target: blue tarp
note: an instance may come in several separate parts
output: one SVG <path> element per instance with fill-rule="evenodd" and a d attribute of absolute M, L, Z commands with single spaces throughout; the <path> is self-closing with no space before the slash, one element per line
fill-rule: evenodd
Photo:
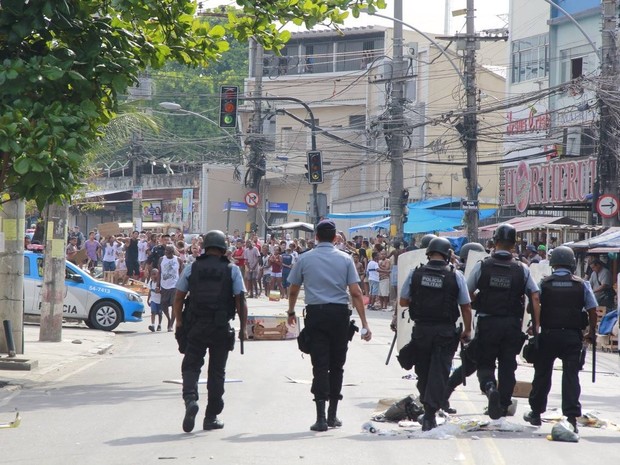
<path fill-rule="evenodd" d="M 461 225 L 464 213 L 464 211 L 457 209 L 444 210 L 440 209 L 432 209 L 410 208 L 409 211 L 408 221 L 404 225 L 404 233 L 408 234 L 412 234 L 432 232 L 447 232 L 454 231 L 454 228 Z M 479 211 L 480 219 L 485 219 L 494 215 L 497 210 L 491 209 L 483 209 Z"/>
<path fill-rule="evenodd" d="M 382 217 L 390 214 L 390 210 L 379 210 L 375 211 L 358 212 L 342 213 L 330 213 L 325 217 L 336 220 L 341 219 L 358 219 L 373 218 Z"/>

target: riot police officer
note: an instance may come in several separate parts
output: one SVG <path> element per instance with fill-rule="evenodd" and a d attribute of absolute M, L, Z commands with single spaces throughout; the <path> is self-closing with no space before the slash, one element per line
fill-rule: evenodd
<path fill-rule="evenodd" d="M 207 389 L 208 397 L 203 426 L 205 430 L 221 429 L 224 425 L 216 416 L 222 412 L 224 405 L 223 400 L 226 364 L 229 352 L 234 344 L 234 331 L 229 323 L 237 312 L 241 321 L 241 332 L 245 331 L 246 310 L 243 295 L 245 291 L 243 280 L 239 268 L 226 258 L 226 237 L 222 231 L 212 230 L 205 235 L 204 242 L 205 252 L 190 265 L 185 268 L 178 282 L 173 307 L 176 318 L 176 335 L 179 342 L 179 351 L 185 354 L 181 366 L 183 382 L 182 394 L 185 404 L 185 416 L 183 422 L 183 430 L 188 433 L 194 429 L 195 417 L 199 410 L 198 399 L 198 383 L 207 348 L 209 352 Z M 184 300 L 189 291 L 189 302 L 183 311 Z"/>
<path fill-rule="evenodd" d="M 528 292 L 535 312 L 539 311 L 539 288 L 533 280 L 527 267 L 513 258 L 512 251 L 516 241 L 516 229 L 508 223 L 498 225 L 494 233 L 495 250 L 492 255 L 483 261 L 475 264 L 467 281 L 470 294 L 475 297 L 474 306 L 478 316 L 476 329 L 478 376 L 481 391 L 485 392 L 488 398 L 488 414 L 491 419 L 498 419 L 506 415 L 515 385 L 516 357 L 523 345 L 522 321 L 524 314 L 524 297 Z M 495 363 L 497 359 L 498 365 L 498 379 L 495 378 Z"/>
<path fill-rule="evenodd" d="M 455 325 L 459 315 L 459 306 L 465 327 L 460 336 L 461 340 L 468 341 L 471 334 L 471 312 L 470 299 L 463 274 L 450 265 L 451 249 L 450 242 L 444 238 L 436 237 L 430 241 L 426 250 L 428 263 L 410 271 L 402 287 L 399 302 L 401 306 L 409 308 L 409 314 L 414 323 L 411 342 L 416 374 L 418 378 L 417 386 L 424 409 L 424 415 L 422 423 L 422 430 L 427 431 L 437 426 L 435 414 L 441 408 L 453 358 L 457 348 L 459 338 Z"/>
<path fill-rule="evenodd" d="M 342 423 L 337 416 L 338 401 L 342 399 L 341 392 L 350 329 L 349 290 L 353 303 L 360 317 L 362 327 L 361 338 L 369 342 L 372 336 L 366 320 L 365 309 L 359 284 L 359 277 L 352 258 L 347 254 L 335 248 L 333 244 L 336 236 L 336 226 L 331 220 L 323 220 L 316 227 L 317 247 L 303 254 L 290 272 L 288 279 L 290 283 L 289 297 L 288 324 L 295 324 L 295 306 L 302 282 L 304 286 L 306 308 L 305 329 L 310 339 L 310 353 L 313 370 L 312 392 L 316 406 L 316 422 L 309 428 L 313 431 L 327 431 L 328 427 L 340 427 Z M 327 400 L 329 404 L 326 418 L 325 408 Z"/>
<path fill-rule="evenodd" d="M 591 341 L 595 336 L 597 302 L 589 283 L 572 274 L 576 265 L 574 253 L 568 246 L 555 247 L 550 259 L 550 265 L 554 270 L 552 275 L 543 279 L 540 288 L 540 311 L 534 313 L 534 333 L 538 335 L 537 348 L 534 363 L 535 371 L 529 401 L 531 411 L 524 415 L 524 420 L 535 426 L 541 425 L 541 413 L 545 412 L 552 380 L 553 366 L 556 358 L 560 358 L 563 364 L 562 377 L 562 411 L 577 434 L 576 417 L 581 416 L 579 372 L 581 367 L 580 358 L 582 350 L 583 338 L 582 330 L 589 324 L 589 332 L 586 338 Z"/>
<path fill-rule="evenodd" d="M 466 263 L 470 252 L 473 251 L 481 252 L 485 252 L 485 248 L 479 243 L 473 242 L 465 244 L 461 247 L 459 254 L 459 260 L 461 263 L 461 268 L 460 266 L 461 271 L 465 272 Z"/>
<path fill-rule="evenodd" d="M 425 234 L 421 239 L 420 244 L 420 248 L 423 249 L 427 248 L 430 243 L 433 239 L 437 237 L 436 235 L 432 234 Z"/>

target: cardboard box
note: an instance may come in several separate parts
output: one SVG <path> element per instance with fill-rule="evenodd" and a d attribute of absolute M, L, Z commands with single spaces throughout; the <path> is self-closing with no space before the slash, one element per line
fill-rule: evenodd
<path fill-rule="evenodd" d="M 532 388 L 532 383 L 530 382 L 516 381 L 516 383 L 513 392 L 513 397 L 524 398 L 528 398 Z"/>
<path fill-rule="evenodd" d="M 106 238 L 111 235 L 117 235 L 121 233 L 121 229 L 118 222 L 109 222 L 107 223 L 103 223 L 99 224 L 98 229 L 101 236 Z"/>

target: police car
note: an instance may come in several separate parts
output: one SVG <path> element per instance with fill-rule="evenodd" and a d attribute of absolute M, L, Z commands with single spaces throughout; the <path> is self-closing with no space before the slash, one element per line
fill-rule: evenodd
<path fill-rule="evenodd" d="M 115 329 L 122 322 L 141 322 L 144 311 L 144 304 L 141 296 L 121 286 L 97 280 L 72 263 L 66 261 L 65 276 L 65 293 L 63 309 L 63 316 L 67 318 L 83 320 L 88 327 L 108 331 Z M 24 278 L 25 314 L 40 315 L 41 311 L 43 278 L 43 255 L 39 253 L 24 252 Z"/>

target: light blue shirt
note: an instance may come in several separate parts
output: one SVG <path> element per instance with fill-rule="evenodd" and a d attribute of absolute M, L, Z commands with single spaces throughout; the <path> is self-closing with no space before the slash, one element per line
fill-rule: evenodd
<path fill-rule="evenodd" d="M 463 305 L 471 303 L 471 300 L 463 273 L 460 271 L 455 269 L 455 273 L 457 284 L 459 290 L 458 294 L 457 301 L 459 305 Z M 408 300 L 410 299 L 410 293 L 411 281 L 413 274 L 414 270 L 411 270 L 408 275 L 403 284 L 400 294 L 400 298 Z"/>
<path fill-rule="evenodd" d="M 360 280 L 353 261 L 349 255 L 337 249 L 330 242 L 319 242 L 315 248 L 300 255 L 298 262 L 292 269 L 288 277 L 288 283 L 295 285 L 304 284 L 305 301 L 306 305 L 317 305 L 330 303 L 341 304 L 349 304 L 349 295 L 347 291 L 348 285 L 356 283 Z"/>
<path fill-rule="evenodd" d="M 246 292 L 244 282 L 240 271 L 238 266 L 233 264 L 232 267 L 233 295 L 238 295 Z M 184 267 L 180 276 L 177 283 L 176 289 L 183 292 L 189 292 L 189 279 L 191 272 L 192 267 L 195 262 L 192 263 Z"/>
<path fill-rule="evenodd" d="M 598 304 L 596 298 L 589 282 L 584 280 L 584 293 L 585 309 L 597 308 Z M 553 271 L 553 275 L 562 276 L 566 276 L 571 274 L 569 270 L 561 268 Z M 542 289 L 541 291 L 541 297 L 542 295 Z"/>
<path fill-rule="evenodd" d="M 474 266 L 467 280 L 467 285 L 469 292 L 473 294 L 478 288 L 478 283 L 481 273 L 481 267 L 482 261 L 478 261 Z M 531 293 L 535 293 L 540 291 L 539 287 L 532 277 L 529 268 L 521 264 L 523 271 L 526 284 L 526 291 L 527 295 L 531 295 Z M 496 251 L 495 254 L 501 256 L 510 255 L 512 258 L 512 253 L 503 250 L 501 251 Z"/>

